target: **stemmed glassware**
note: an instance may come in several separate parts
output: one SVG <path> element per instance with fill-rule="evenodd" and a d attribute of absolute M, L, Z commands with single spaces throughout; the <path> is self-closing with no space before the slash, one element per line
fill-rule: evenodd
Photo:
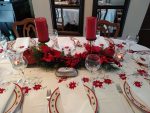
<path fill-rule="evenodd" d="M 138 44 L 139 38 L 138 36 L 134 37 L 133 35 L 127 35 L 126 40 L 125 39 L 127 46 L 127 50 L 130 50 L 132 45 L 136 44 L 137 42 Z"/>
<path fill-rule="evenodd" d="M 85 60 L 85 66 L 91 73 L 92 75 L 93 71 L 95 73 L 100 67 L 101 66 L 100 61 L 100 57 L 98 55 L 94 54 L 91 54 L 87 55 L 87 56 Z"/>
<path fill-rule="evenodd" d="M 24 75 L 24 71 L 23 71 L 27 66 L 28 63 L 26 58 L 24 57 L 22 53 L 10 52 L 9 54 L 9 58 L 13 68 L 20 71 L 20 75 L 25 79 Z"/>
<path fill-rule="evenodd" d="M 55 41 L 58 36 L 58 33 L 56 29 L 50 29 L 49 32 L 49 36 L 52 41 Z"/>
<path fill-rule="evenodd" d="M 0 61 L 2 61 L 2 60 L 7 58 L 7 53 L 6 55 L 7 47 L 7 41 L 5 36 L 1 34 L 1 30 L 0 32 Z"/>

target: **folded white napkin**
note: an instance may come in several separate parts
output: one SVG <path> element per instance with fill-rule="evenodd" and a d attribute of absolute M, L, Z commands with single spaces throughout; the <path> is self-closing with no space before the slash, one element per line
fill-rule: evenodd
<path fill-rule="evenodd" d="M 104 85 L 104 83 L 102 88 L 97 87 L 96 89 L 95 87 L 95 92 L 98 99 L 98 102 L 100 102 L 99 105 L 99 112 L 102 113 L 132 113 L 132 112 L 127 103 L 122 99 L 120 94 L 118 92 L 115 86 L 115 84 L 107 85 L 108 84 Z"/>
<path fill-rule="evenodd" d="M 128 78 L 130 79 L 127 80 L 127 84 L 128 83 L 130 87 L 132 92 L 141 100 L 142 100 L 142 101 L 146 106 L 150 108 L 150 86 L 146 80 L 141 77 L 132 77 L 134 76 Z"/>
<path fill-rule="evenodd" d="M 75 49 L 75 47 L 74 43 L 71 39 L 70 37 L 59 37 L 57 38 L 58 44 L 58 46 L 61 51 L 63 47 L 65 50 L 65 47 L 68 47 L 71 51 Z"/>
<path fill-rule="evenodd" d="M 29 46 L 30 41 L 30 37 L 20 37 L 22 38 L 17 38 L 13 47 L 14 50 L 18 52 L 24 52 Z"/>
<path fill-rule="evenodd" d="M 60 92 L 61 100 L 63 104 L 62 104 L 64 112 L 65 113 L 94 113 L 94 112 L 90 104 L 89 98 L 87 97 L 87 93 L 86 93 L 80 77 L 75 78 L 71 79 L 70 79 L 59 84 L 59 88 Z"/>
<path fill-rule="evenodd" d="M 105 41 L 105 38 L 102 36 L 97 35 L 96 38 L 97 36 L 97 40 L 95 41 L 95 45 L 98 46 L 100 46 L 100 44 L 103 44 L 103 48 L 105 48 L 109 47 L 109 43 L 106 39 Z"/>
<path fill-rule="evenodd" d="M 3 113 L 7 104 L 8 103 L 11 96 L 15 88 L 15 84 L 11 83 L 7 86 L 3 85 L 0 85 L 0 88 L 5 90 L 2 92 L 4 93 L 0 93 L 0 101 L 1 99 L 0 104 L 0 113 Z"/>

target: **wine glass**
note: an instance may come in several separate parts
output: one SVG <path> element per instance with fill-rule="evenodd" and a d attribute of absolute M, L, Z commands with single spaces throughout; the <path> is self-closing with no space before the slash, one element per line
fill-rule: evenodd
<path fill-rule="evenodd" d="M 13 68 L 20 71 L 20 74 L 18 75 L 21 75 L 25 80 L 24 74 L 24 70 L 23 72 L 24 68 L 26 68 L 28 63 L 27 59 L 23 56 L 23 53 L 11 52 L 9 54 L 9 58 Z"/>
<path fill-rule="evenodd" d="M 7 58 L 7 41 L 5 36 L 0 34 L 0 61 L 2 61 L 2 60 Z"/>
<path fill-rule="evenodd" d="M 126 40 L 127 48 L 128 52 L 131 48 L 131 46 L 137 43 L 138 43 L 139 39 L 139 37 L 137 35 L 136 37 L 132 35 L 127 35 Z"/>
<path fill-rule="evenodd" d="M 92 75 L 92 73 L 97 71 L 100 67 L 101 63 L 100 65 L 100 57 L 98 55 L 94 54 L 91 54 L 87 55 L 87 56 L 85 60 L 85 66 L 91 73 Z"/>
<path fill-rule="evenodd" d="M 56 29 L 50 29 L 49 32 L 49 36 L 52 41 L 55 42 L 56 38 L 58 37 L 58 33 Z"/>

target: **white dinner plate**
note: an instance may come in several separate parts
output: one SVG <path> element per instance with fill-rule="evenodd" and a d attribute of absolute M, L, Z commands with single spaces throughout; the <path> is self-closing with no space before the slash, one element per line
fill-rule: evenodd
<path fill-rule="evenodd" d="M 145 105 L 144 104 L 142 101 L 143 100 L 141 100 L 134 94 L 130 88 L 129 84 L 126 82 L 124 84 L 124 90 L 127 97 L 132 103 L 142 110 L 148 113 L 150 113 L 150 109 Z"/>
<path fill-rule="evenodd" d="M 61 100 L 59 88 L 57 88 L 57 90 L 56 88 L 54 92 L 53 92 L 49 101 L 49 112 L 52 113 L 63 113 L 63 110 Z M 89 100 L 94 112 L 97 113 L 98 107 L 98 102 L 94 92 L 88 87 L 84 85 L 85 87 L 86 93 L 87 91 L 87 95 L 89 99 Z"/>
<path fill-rule="evenodd" d="M 21 88 L 19 85 L 15 84 L 15 88 L 12 95 L 11 96 L 7 105 L 6 104 L 5 112 L 3 113 L 13 113 L 16 109 L 20 103 L 22 99 L 23 95 Z"/>

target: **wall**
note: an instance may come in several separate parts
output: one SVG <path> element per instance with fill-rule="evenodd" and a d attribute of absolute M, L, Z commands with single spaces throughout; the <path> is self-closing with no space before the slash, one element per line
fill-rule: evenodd
<path fill-rule="evenodd" d="M 137 35 L 139 31 L 141 26 L 147 10 L 148 6 L 150 2 L 150 0 L 131 0 L 127 16 L 123 32 L 123 37 L 124 37 L 129 34 L 133 35 Z M 35 17 L 39 17 L 42 16 L 46 17 L 48 22 L 49 28 L 52 28 L 51 13 L 49 4 L 49 0 L 32 0 L 33 6 Z M 85 9 L 84 19 L 84 23 L 87 16 L 91 16 L 92 14 L 92 12 L 93 0 L 85 0 L 85 6 L 84 11 Z M 84 32 L 85 35 L 85 29 L 84 27 L 83 33 Z M 83 25 L 85 26 L 85 24 Z"/>
<path fill-rule="evenodd" d="M 52 28 L 52 23 L 51 19 L 52 21 L 51 17 L 51 13 L 49 0 L 32 0 L 32 1 L 34 12 L 35 17 L 46 17 L 49 28 L 49 29 Z"/>
<path fill-rule="evenodd" d="M 150 0 L 131 0 L 127 16 L 123 32 L 123 35 L 122 36 L 124 37 L 129 34 L 135 36 L 138 34 L 142 24 L 144 18 L 149 4 L 150 2 Z"/>
<path fill-rule="evenodd" d="M 85 0 L 84 9 L 84 22 L 83 35 L 85 35 L 85 27 L 86 17 L 92 16 L 92 10 L 91 10 L 93 6 L 93 0 Z"/>

